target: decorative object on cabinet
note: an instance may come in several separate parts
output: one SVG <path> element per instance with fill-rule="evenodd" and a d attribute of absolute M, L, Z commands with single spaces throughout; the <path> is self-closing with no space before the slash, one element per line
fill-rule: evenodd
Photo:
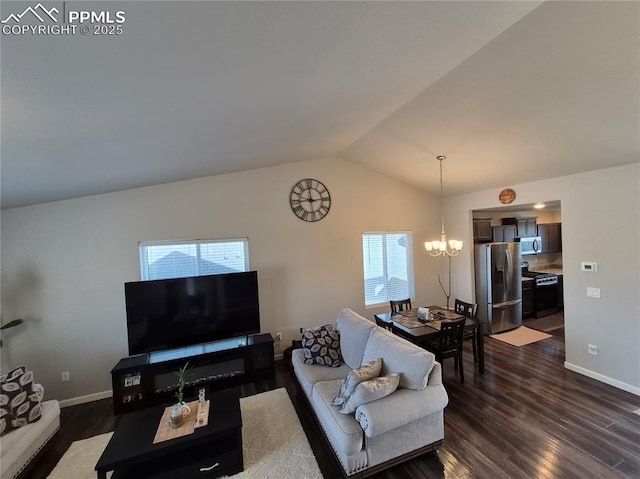
<path fill-rule="evenodd" d="M 463 242 L 459 240 L 449 240 L 447 241 L 445 232 L 444 221 L 443 185 L 442 163 L 447 158 L 441 155 L 436 158 L 440 163 L 440 192 L 441 214 L 441 236 L 439 241 L 437 240 L 424 243 L 426 249 L 431 256 L 438 256 L 442 255 L 451 256 L 456 256 L 462 248 Z"/>
<path fill-rule="evenodd" d="M 290 205 L 293 212 L 299 219 L 308 222 L 314 222 L 322 220 L 329 212 L 331 205 L 331 199 L 329 191 L 323 183 L 315 179 L 307 178 L 299 181 L 292 187 L 290 194 Z"/>
<path fill-rule="evenodd" d="M 184 402 L 184 387 L 186 383 L 186 372 L 188 365 L 188 361 L 176 373 L 178 380 L 178 388 L 175 394 L 178 402 L 171 407 L 170 424 L 171 428 L 177 428 L 181 426 L 185 416 L 189 414 L 191 411 L 190 407 Z"/>
<path fill-rule="evenodd" d="M 498 197 L 499 201 L 504 204 L 508 204 L 512 203 L 515 199 L 516 198 L 516 194 L 514 190 L 509 188 L 506 188 L 501 191 Z"/>

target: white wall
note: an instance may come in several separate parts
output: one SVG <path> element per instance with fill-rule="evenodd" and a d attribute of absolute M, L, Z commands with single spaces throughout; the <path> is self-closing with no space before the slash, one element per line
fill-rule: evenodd
<path fill-rule="evenodd" d="M 517 202 L 524 204 L 538 201 L 561 200 L 562 226 L 566 352 L 566 367 L 640 395 L 640 220 L 639 216 L 640 196 L 640 165 L 634 164 L 625 166 L 512 186 L 517 194 Z M 452 227 L 471 235 L 471 210 L 497 207 L 500 188 L 452 198 L 447 201 L 447 217 Z M 455 261 L 457 285 L 462 297 L 473 297 L 473 266 L 471 249 L 466 248 Z M 583 261 L 593 261 L 599 264 L 597 273 L 582 272 L 579 265 Z M 601 299 L 586 298 L 586 286 L 601 288 Z M 596 344 L 600 350 L 598 356 L 588 355 L 587 344 Z"/>
<path fill-rule="evenodd" d="M 372 230 L 414 230 L 414 238 L 417 304 L 441 303 L 442 296 L 434 273 L 441 263 L 425 255 L 422 242 L 439 234 L 439 201 L 423 192 L 342 160 L 326 159 L 162 185 L 2 211 L 1 224 L 2 284 L 2 323 L 23 316 L 27 323 L 6 333 L 2 356 L 2 369 L 24 363 L 34 370 L 37 380 L 45 385 L 46 397 L 64 399 L 111 390 L 110 370 L 127 351 L 123 282 L 139 280 L 138 242 L 142 240 L 249 237 L 251 267 L 259 272 L 262 331 L 283 332 L 285 346 L 297 335 L 299 327 L 334 321 L 340 308 L 348 306 L 373 319 L 373 314 L 389 307 L 365 310 L 363 296 L 361 233 Z M 317 223 L 306 223 L 293 216 L 287 198 L 294 183 L 305 176 L 321 179 L 332 193 L 332 206 L 327 218 Z M 60 382 L 60 371 L 71 371 L 71 382 Z"/>

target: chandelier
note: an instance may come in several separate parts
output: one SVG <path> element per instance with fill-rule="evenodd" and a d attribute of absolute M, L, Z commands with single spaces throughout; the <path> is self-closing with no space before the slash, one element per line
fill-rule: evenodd
<path fill-rule="evenodd" d="M 454 256 L 458 255 L 463 245 L 462 241 L 452 239 L 447 241 L 445 232 L 444 221 L 443 179 L 443 161 L 447 158 L 444 156 L 437 156 L 436 158 L 440 163 L 440 186 L 441 220 L 441 235 L 440 240 L 428 241 L 424 243 L 426 249 L 430 255 L 435 257 L 440 256 Z"/>

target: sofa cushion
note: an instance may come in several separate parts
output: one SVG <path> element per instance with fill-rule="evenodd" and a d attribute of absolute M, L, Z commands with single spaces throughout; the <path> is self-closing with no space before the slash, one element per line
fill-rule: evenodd
<path fill-rule="evenodd" d="M 360 424 L 364 431 L 366 436 L 371 438 L 406 425 L 443 410 L 448 402 L 448 396 L 441 384 L 434 386 L 430 384 L 422 390 L 399 389 L 389 396 L 363 405 L 356 409 L 355 418 Z M 437 375 L 441 373 L 437 362 L 432 375 L 438 367 Z M 389 414 L 390 409 L 395 413 Z"/>
<path fill-rule="evenodd" d="M 330 368 L 313 365 L 308 365 L 304 363 L 304 357 L 302 349 L 292 351 L 292 364 L 294 369 L 294 373 L 305 393 L 309 399 L 312 394 L 312 390 L 314 385 L 319 382 L 326 381 L 340 380 L 344 379 L 351 369 L 344 362 L 339 368 Z"/>
<path fill-rule="evenodd" d="M 358 453 L 363 449 L 364 433 L 360 425 L 355 419 L 353 415 L 345 415 L 338 413 L 338 408 L 331 405 L 331 400 L 338 392 L 340 385 L 340 380 L 328 381 L 318 383 L 314 386 L 310 402 L 317 417 L 330 442 L 336 450 L 340 451 L 347 456 L 354 455 Z"/>
<path fill-rule="evenodd" d="M 399 380 L 399 373 L 393 373 L 391 374 L 364 381 L 358 384 L 354 392 L 346 401 L 338 412 L 342 414 L 351 414 L 355 412 L 358 407 L 385 397 L 390 395 L 398 388 Z"/>
<path fill-rule="evenodd" d="M 395 372 L 400 372 L 399 387 L 417 390 L 421 390 L 426 387 L 429 375 L 434 365 L 435 357 L 432 353 L 381 328 L 376 328 L 371 333 L 364 352 L 362 361 L 369 361 L 378 357 L 383 357 L 382 376 Z"/>
<path fill-rule="evenodd" d="M 301 328 L 303 353 L 305 358 L 305 363 L 331 367 L 339 367 L 341 363 L 340 340 L 340 335 L 339 331 L 335 330 L 331 324 L 327 324 L 316 328 Z"/>
<path fill-rule="evenodd" d="M 364 364 L 358 368 L 349 372 L 342 382 L 339 393 L 332 401 L 332 405 L 339 406 L 343 405 L 346 400 L 352 395 L 356 388 L 361 382 L 378 377 L 382 367 L 382 358 L 378 358 Z"/>
<path fill-rule="evenodd" d="M 346 308 L 341 310 L 336 321 L 336 328 L 340 331 L 341 337 L 341 351 L 344 362 L 353 369 L 357 368 L 362 364 L 376 358 L 371 357 L 366 361 L 363 360 L 363 354 L 371 331 L 376 327 L 374 322 L 370 321 L 351 310 Z M 384 355 L 381 354 L 375 357 L 381 357 Z"/>
<path fill-rule="evenodd" d="M 33 373 L 23 366 L 16 368 L 0 378 L 0 436 L 1 436 L 13 430 L 39 420 L 41 416 L 41 408 L 40 404 L 43 396 L 43 386 L 33 383 Z"/>

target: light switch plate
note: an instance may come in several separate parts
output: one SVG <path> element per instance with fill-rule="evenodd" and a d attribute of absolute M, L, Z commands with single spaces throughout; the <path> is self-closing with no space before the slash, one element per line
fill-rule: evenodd
<path fill-rule="evenodd" d="M 598 298 L 600 298 L 600 288 L 591 287 L 587 287 L 587 297 Z"/>

